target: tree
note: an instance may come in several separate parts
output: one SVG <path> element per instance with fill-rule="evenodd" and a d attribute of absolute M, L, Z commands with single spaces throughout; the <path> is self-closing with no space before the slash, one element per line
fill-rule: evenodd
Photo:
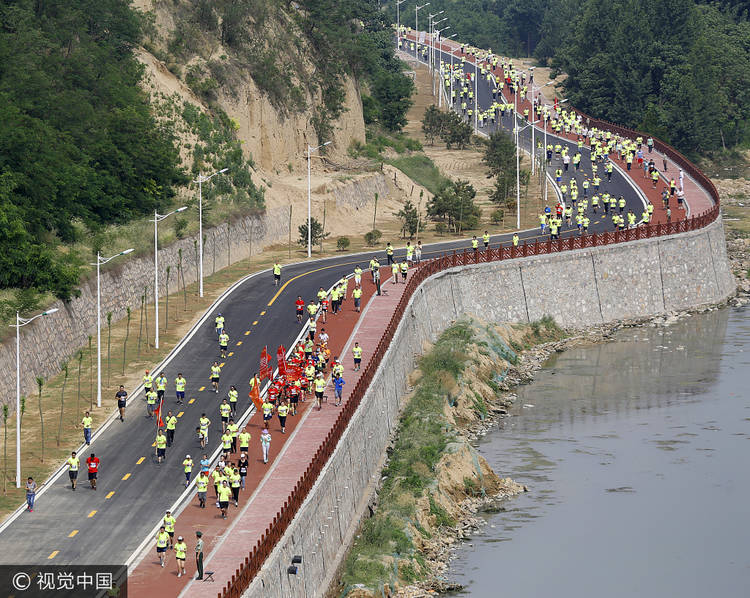
<path fill-rule="evenodd" d="M 61 364 L 61 370 L 64 375 L 61 391 L 60 415 L 56 440 L 56 443 L 59 448 L 60 442 L 61 437 L 64 414 L 64 406 L 65 390 L 69 374 L 68 365 L 67 361 Z"/>
<path fill-rule="evenodd" d="M 127 352 L 127 345 L 129 337 L 129 329 L 131 321 L 132 316 L 132 312 L 130 306 L 127 306 L 126 311 L 126 335 L 123 342 L 123 355 L 122 370 L 121 374 L 124 376 L 126 362 Z"/>
<path fill-rule="evenodd" d="M 365 243 L 369 246 L 373 246 L 377 245 L 378 241 L 382 236 L 382 232 L 377 229 L 373 229 L 364 235 Z"/>
<path fill-rule="evenodd" d="M 171 269 L 171 266 L 168 265 L 165 270 L 165 316 L 164 331 L 166 334 L 168 327 L 168 317 L 169 313 L 168 311 L 169 299 L 169 281 Z"/>
<path fill-rule="evenodd" d="M 434 219 L 438 219 L 444 222 L 447 220 L 447 229 L 459 232 L 466 229 L 474 229 L 478 225 L 481 211 L 474 201 L 476 194 L 474 187 L 467 181 L 458 180 L 450 182 L 442 187 L 440 191 L 427 203 L 427 214 Z"/>
<path fill-rule="evenodd" d="M 426 109 L 422 122 L 422 130 L 431 145 L 433 145 L 435 137 L 440 137 L 445 121 L 445 113 L 441 111 L 433 104 Z"/>
<path fill-rule="evenodd" d="M 346 251 L 350 245 L 350 240 L 347 236 L 342 236 L 337 239 L 337 250 L 342 251 Z"/>
<path fill-rule="evenodd" d="M 111 356 L 111 332 L 112 312 L 107 312 L 106 316 L 107 326 L 107 381 L 106 381 L 108 388 L 110 385 Z"/>
<path fill-rule="evenodd" d="M 513 137 L 508 133 L 500 130 L 493 133 L 486 142 L 482 160 L 488 170 L 488 177 L 495 177 L 494 188 L 490 196 L 492 202 L 510 209 L 515 207 L 516 178 L 516 149 Z M 526 170 L 520 170 L 519 178 L 522 184 L 528 184 L 530 173 Z M 519 164 L 523 161 L 521 157 Z"/>
<path fill-rule="evenodd" d="M 7 464 L 7 439 L 8 435 L 7 424 L 9 412 L 9 408 L 7 403 L 3 403 L 2 410 L 4 433 L 3 468 L 4 466 L 3 487 L 3 493 L 5 494 L 7 491 L 7 481 L 8 477 Z"/>
<path fill-rule="evenodd" d="M 83 350 L 79 350 L 76 355 L 76 359 L 78 364 L 77 375 L 77 394 L 76 413 L 80 413 L 81 386 L 82 363 L 84 356 Z"/>
<path fill-rule="evenodd" d="M 407 124 L 406 114 L 413 103 L 411 98 L 414 88 L 412 80 L 399 72 L 391 72 L 383 70 L 375 76 L 372 83 L 373 97 L 379 104 L 379 123 L 385 128 L 391 131 L 399 131 Z"/>
<path fill-rule="evenodd" d="M 470 141 L 473 134 L 473 129 L 471 125 L 463 120 L 459 115 L 454 112 L 446 112 L 444 117 L 440 137 L 446 144 L 447 149 L 457 148 L 463 150 Z"/>
<path fill-rule="evenodd" d="M 417 230 L 419 215 L 417 209 L 408 198 L 400 212 L 394 213 L 401 221 L 401 234 L 404 238 L 408 232 L 409 239 L 412 239 Z"/>
<path fill-rule="evenodd" d="M 44 422 L 42 404 L 42 392 L 44 384 L 44 379 L 41 377 L 36 377 L 36 381 L 38 388 L 38 405 L 40 420 L 41 434 L 40 432 L 41 450 L 41 462 L 44 462 L 45 443 Z"/>
<path fill-rule="evenodd" d="M 313 246 L 320 243 L 331 234 L 329 233 L 324 233 L 322 224 L 315 218 L 311 218 L 311 245 Z M 300 236 L 298 242 L 301 246 L 307 246 L 308 242 L 308 226 L 306 222 L 298 227 L 299 234 Z"/>

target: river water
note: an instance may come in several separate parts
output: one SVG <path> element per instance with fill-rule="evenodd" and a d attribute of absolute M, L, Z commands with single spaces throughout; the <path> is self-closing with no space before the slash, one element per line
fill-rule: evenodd
<path fill-rule="evenodd" d="M 489 516 L 484 530 L 459 549 L 448 577 L 466 586 L 456 596 L 569 597 L 750 597 L 750 467 L 750 319 L 746 310 L 728 308 L 687 318 L 670 327 L 625 329 L 617 333 L 615 342 L 573 349 L 552 357 L 532 384 L 520 388 L 512 414 L 477 445 L 496 472 L 527 485 L 530 491 L 506 503 L 506 511 Z"/>

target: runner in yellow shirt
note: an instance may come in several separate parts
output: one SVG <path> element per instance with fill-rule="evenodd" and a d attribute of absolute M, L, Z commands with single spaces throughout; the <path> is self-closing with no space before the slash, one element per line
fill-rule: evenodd
<path fill-rule="evenodd" d="M 73 451 L 67 461 L 69 477 L 71 484 L 72 490 L 75 491 L 76 487 L 78 474 L 80 467 L 80 460 L 77 456 L 76 452 Z"/>

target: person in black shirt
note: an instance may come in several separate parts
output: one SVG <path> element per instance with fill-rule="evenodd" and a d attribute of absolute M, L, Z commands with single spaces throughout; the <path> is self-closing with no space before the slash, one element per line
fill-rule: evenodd
<path fill-rule="evenodd" d="M 128 393 L 125 391 L 124 386 L 120 385 L 118 392 L 116 394 L 117 403 L 121 421 L 124 421 L 124 416 L 126 404 Z"/>
<path fill-rule="evenodd" d="M 248 458 L 246 453 L 242 453 L 238 463 L 239 472 L 241 477 L 241 488 L 244 489 L 245 487 L 245 479 L 248 473 L 249 463 Z"/>

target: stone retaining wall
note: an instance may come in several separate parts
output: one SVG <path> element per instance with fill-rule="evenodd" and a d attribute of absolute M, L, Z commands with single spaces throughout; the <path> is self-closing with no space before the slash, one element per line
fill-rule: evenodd
<path fill-rule="evenodd" d="M 425 341 L 432 341 L 453 322 L 466 314 L 475 314 L 489 321 L 531 321 L 551 314 L 562 326 L 583 326 L 624 318 L 636 318 L 723 301 L 734 293 L 735 285 L 727 259 L 721 218 L 704 229 L 689 233 L 628 243 L 451 269 L 427 279 L 413 295 L 369 389 L 326 467 L 281 541 L 245 593 L 246 598 L 289 597 L 310 598 L 324 595 L 352 540 L 380 472 L 390 438 L 397 422 L 408 373 L 414 368 Z M 303 561 L 296 576 L 286 574 L 293 555 L 302 555 Z M 238 563 L 247 553 L 248 547 L 238 547 Z"/>

